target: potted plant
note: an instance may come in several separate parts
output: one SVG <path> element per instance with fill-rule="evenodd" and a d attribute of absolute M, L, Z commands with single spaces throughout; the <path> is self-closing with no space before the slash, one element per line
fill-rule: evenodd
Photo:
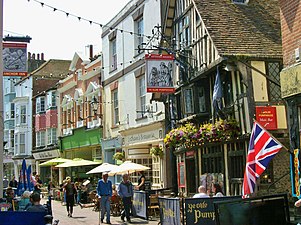
<path fill-rule="evenodd" d="M 124 151 L 120 152 L 117 152 L 113 155 L 113 159 L 118 160 L 124 161 L 125 157 L 125 155 Z"/>
<path fill-rule="evenodd" d="M 162 158 L 164 154 L 162 146 L 155 146 L 150 149 L 150 154 L 154 156 L 160 156 L 158 157 Z"/>

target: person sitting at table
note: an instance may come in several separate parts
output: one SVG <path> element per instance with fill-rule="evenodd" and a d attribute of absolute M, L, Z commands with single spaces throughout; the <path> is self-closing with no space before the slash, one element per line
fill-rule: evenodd
<path fill-rule="evenodd" d="M 26 211 L 29 212 L 47 212 L 47 211 L 46 207 L 40 204 L 40 199 L 41 201 L 40 194 L 36 192 L 33 192 L 30 196 L 30 200 L 32 205 L 27 208 Z"/>
<path fill-rule="evenodd" d="M 8 211 L 15 211 L 15 195 L 14 191 L 12 187 L 8 187 L 6 190 L 6 203 L 9 203 L 10 207 L 9 206 Z"/>
<path fill-rule="evenodd" d="M 200 186 L 199 186 L 198 191 L 199 192 L 192 197 L 194 198 L 209 198 L 209 196 L 206 192 L 206 188 L 202 185 Z"/>
<path fill-rule="evenodd" d="M 22 197 L 21 199 L 18 203 L 18 207 L 19 211 L 25 211 L 28 207 L 32 205 L 30 199 L 30 195 L 32 194 L 28 191 L 24 191 L 23 195 L 22 193 Z"/>

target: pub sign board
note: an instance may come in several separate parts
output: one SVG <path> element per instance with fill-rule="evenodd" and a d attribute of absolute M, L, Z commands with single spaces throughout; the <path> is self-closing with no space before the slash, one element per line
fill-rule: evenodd
<path fill-rule="evenodd" d="M 215 215 L 214 202 L 227 201 L 237 199 L 241 199 L 241 196 L 232 196 L 226 197 L 227 196 L 223 197 L 201 198 L 186 198 L 185 201 L 185 205 L 186 225 L 192 225 L 190 224 L 199 225 L 204 225 L 202 224 L 210 225 L 214 225 L 217 223 L 215 222 L 216 218 Z"/>
<path fill-rule="evenodd" d="M 257 106 L 256 109 L 256 119 L 262 127 L 263 126 L 265 129 L 270 130 L 274 130 L 278 129 L 277 126 L 277 114 L 276 107 L 268 106 Z"/>

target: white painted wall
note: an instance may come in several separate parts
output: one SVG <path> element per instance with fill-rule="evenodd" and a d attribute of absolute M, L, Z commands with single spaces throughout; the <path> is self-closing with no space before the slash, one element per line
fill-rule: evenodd
<path fill-rule="evenodd" d="M 136 110 L 138 110 L 136 101 L 137 91 L 137 86 L 134 72 L 139 68 L 137 68 L 118 79 L 119 116 L 120 125 L 112 130 L 112 114 L 111 93 L 110 84 L 104 86 L 104 92 L 103 96 L 104 106 L 104 138 L 111 138 L 119 136 L 119 130 L 127 129 L 154 122 L 155 121 L 164 119 L 164 106 L 162 102 L 157 102 L 157 111 L 163 110 L 163 114 L 157 117 L 152 114 L 146 119 L 136 120 L 137 116 Z M 144 60 L 144 53 L 136 56 L 134 41 L 135 43 L 135 36 L 128 33 L 129 31 L 135 32 L 134 27 L 135 23 L 132 16 L 141 6 L 137 7 L 112 30 L 119 29 L 124 30 L 124 32 L 117 31 L 116 39 L 117 43 L 117 70 L 110 73 L 110 47 L 109 34 L 108 34 L 102 38 L 103 60 L 103 81 L 105 81 L 119 72 L 128 67 L 138 60 Z M 144 34 L 152 37 L 152 30 L 156 25 L 160 24 L 160 1 L 144 1 L 143 22 L 144 20 Z M 137 0 L 133 0 L 116 16 L 106 25 L 112 27 L 113 23 L 123 16 L 132 5 L 136 4 Z M 152 93 L 147 93 L 146 102 L 149 103 L 152 96 Z M 155 103 L 153 103 L 153 107 L 155 110 Z M 148 41 L 145 37 L 144 42 Z"/>

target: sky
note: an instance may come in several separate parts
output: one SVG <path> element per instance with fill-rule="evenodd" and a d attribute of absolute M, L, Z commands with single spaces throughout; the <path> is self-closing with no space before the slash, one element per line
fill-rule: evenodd
<path fill-rule="evenodd" d="M 101 34 L 102 30 L 99 25 L 92 23 L 92 25 L 87 21 L 79 20 L 78 17 L 84 18 L 99 24 L 106 24 L 131 0 L 41 0 L 3 0 L 3 36 L 9 35 L 12 36 L 30 36 L 32 39 L 28 46 L 28 52 L 39 54 L 44 53 L 44 59 L 61 59 L 72 60 L 75 51 L 85 55 L 89 55 L 89 50 L 88 45 L 93 45 L 94 55 L 101 51 Z M 68 18 L 65 12 L 69 13 Z M 42 2 L 45 5 L 42 7 Z M 55 12 L 53 8 L 57 9 Z M 71 14 L 76 16 L 71 16 Z"/>

